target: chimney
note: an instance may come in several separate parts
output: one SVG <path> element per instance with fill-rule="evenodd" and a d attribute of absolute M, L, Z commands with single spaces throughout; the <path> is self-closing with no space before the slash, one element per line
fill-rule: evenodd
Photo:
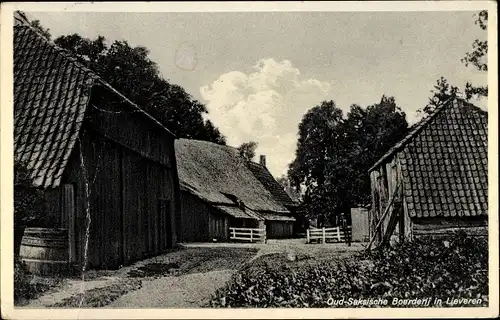
<path fill-rule="evenodd" d="M 260 164 L 265 167 L 266 167 L 266 156 L 264 155 L 260 155 Z"/>

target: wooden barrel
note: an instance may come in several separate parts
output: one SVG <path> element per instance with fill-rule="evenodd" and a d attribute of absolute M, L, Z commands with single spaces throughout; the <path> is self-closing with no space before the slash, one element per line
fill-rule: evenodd
<path fill-rule="evenodd" d="M 41 275 L 59 275 L 69 273 L 68 240 L 68 233 L 67 229 L 53 228 L 26 228 L 24 234 L 20 250 L 20 259 L 25 262 L 28 269 L 32 274 Z"/>

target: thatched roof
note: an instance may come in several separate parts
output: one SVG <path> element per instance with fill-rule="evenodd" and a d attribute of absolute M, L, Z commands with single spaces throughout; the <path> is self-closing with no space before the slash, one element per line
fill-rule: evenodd
<path fill-rule="evenodd" d="M 291 199 L 292 198 L 288 195 L 283 186 L 280 185 L 265 166 L 261 164 L 249 161 L 248 166 L 250 170 L 254 175 L 273 195 L 275 199 L 279 201 L 283 205 L 289 207 L 293 207 L 298 205 L 298 203 Z"/>
<path fill-rule="evenodd" d="M 273 196 L 256 178 L 248 168 L 246 164 L 234 148 L 203 141 L 183 139 L 178 139 L 175 143 L 175 147 L 179 179 L 182 189 L 191 193 L 207 203 L 217 207 L 225 206 L 234 207 L 236 201 L 241 201 L 243 206 L 251 213 L 256 213 L 268 220 L 274 220 L 290 213 L 287 209 L 276 200 Z M 288 220 L 295 220 L 289 217 L 282 217 Z"/>

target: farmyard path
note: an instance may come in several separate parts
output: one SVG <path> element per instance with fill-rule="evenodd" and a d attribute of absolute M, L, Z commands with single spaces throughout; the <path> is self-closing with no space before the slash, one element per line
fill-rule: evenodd
<path fill-rule="evenodd" d="M 30 302 L 25 308 L 45 308 L 49 307 L 88 308 L 194 308 L 207 307 L 210 299 L 217 289 L 224 287 L 230 280 L 232 275 L 243 265 L 251 262 L 260 256 L 277 253 L 287 253 L 287 259 L 293 260 L 306 256 L 322 256 L 326 254 L 332 256 L 341 256 L 361 250 L 364 246 L 355 242 L 350 248 L 344 244 L 317 244 L 311 245 L 305 244 L 303 239 L 290 239 L 288 240 L 271 240 L 266 244 L 204 243 L 193 243 L 184 245 L 184 248 L 160 256 L 147 259 L 115 271 L 107 271 L 101 276 L 90 277 L 84 282 L 79 279 L 69 279 L 61 286 Z"/>
<path fill-rule="evenodd" d="M 218 271 L 211 271 L 203 273 L 190 274 L 181 276 L 169 276 L 143 282 L 141 289 L 126 294 L 110 304 L 105 308 L 193 308 L 206 307 L 211 296 L 215 293 L 217 289 L 222 288 L 230 279 L 232 275 L 236 270 L 222 270 Z"/>

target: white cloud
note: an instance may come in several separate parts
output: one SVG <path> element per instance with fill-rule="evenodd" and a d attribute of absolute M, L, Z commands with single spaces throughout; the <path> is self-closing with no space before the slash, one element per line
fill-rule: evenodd
<path fill-rule="evenodd" d="M 238 71 L 232 71 L 222 75 L 210 85 L 204 86 L 200 89 L 202 97 L 206 100 L 209 113 L 208 117 L 215 123 L 226 137 L 230 145 L 237 146 L 243 142 L 254 141 L 258 143 L 257 154 L 266 154 L 268 166 L 273 175 L 278 176 L 286 172 L 288 164 L 293 160 L 297 141 L 298 124 L 306 111 L 329 97 L 331 92 L 331 83 L 314 79 L 307 79 L 301 76 L 299 69 L 295 68 L 289 60 L 278 62 L 271 58 L 259 60 L 253 67 L 254 72 L 248 74 Z"/>

